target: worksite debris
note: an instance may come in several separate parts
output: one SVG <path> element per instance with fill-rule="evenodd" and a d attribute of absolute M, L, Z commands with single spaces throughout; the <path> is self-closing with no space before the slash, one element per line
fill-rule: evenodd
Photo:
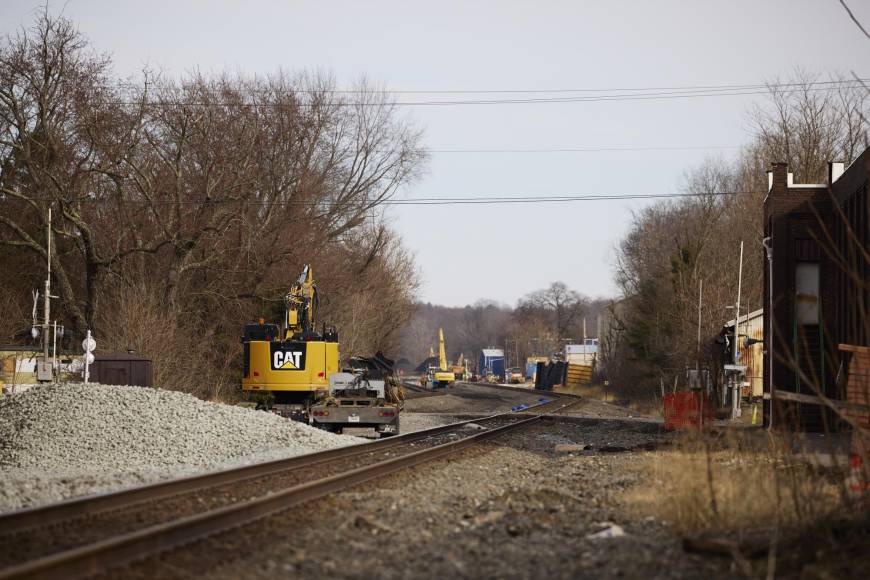
<path fill-rule="evenodd" d="M 268 413 L 235 406 L 203 401 L 183 393 L 148 388 L 75 383 L 42 385 L 0 401 L 0 510 L 19 507 L 235 465 L 275 459 L 357 443 L 365 440 L 330 433 Z"/>

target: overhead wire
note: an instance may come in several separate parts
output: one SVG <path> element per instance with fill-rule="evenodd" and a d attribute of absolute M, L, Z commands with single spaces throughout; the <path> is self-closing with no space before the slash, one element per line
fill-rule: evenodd
<path fill-rule="evenodd" d="M 578 147 L 527 149 L 448 149 L 419 149 L 423 153 L 448 154 L 472 154 L 476 153 L 485 154 L 526 154 L 549 153 L 581 153 L 604 152 L 634 152 L 657 151 L 677 151 L 710 150 L 739 149 L 741 145 L 699 145 L 695 146 L 647 146 L 629 147 L 616 146 L 610 147 Z"/>
<path fill-rule="evenodd" d="M 594 88 L 534 89 L 529 88 L 517 89 L 376 89 L 372 88 L 354 89 L 336 89 L 320 88 L 316 89 L 294 88 L 287 92 L 307 94 L 514 94 L 600 93 L 619 92 L 727 90 L 772 89 L 791 87 L 832 86 L 854 83 L 857 79 L 837 79 L 839 80 L 819 81 L 702 85 L 694 85 Z M 212 86 L 192 85 L 184 85 L 183 79 L 181 86 L 175 85 L 121 82 L 102 86 L 136 89 L 142 89 L 146 87 L 162 90 L 182 91 L 192 88 L 214 91 L 224 90 L 224 86 L 212 84 L 206 80 Z M 265 93 L 284 92 L 282 88 L 245 86 L 238 84 L 227 87 L 250 92 Z"/>
<path fill-rule="evenodd" d="M 758 192 L 746 191 L 715 191 L 717 192 L 612 194 L 543 195 L 527 196 L 481 196 L 398 198 L 394 197 L 382 200 L 354 200 L 334 203 L 339 206 L 346 205 L 372 203 L 377 206 L 453 205 L 478 204 L 519 204 L 556 203 L 590 201 L 610 201 L 652 199 L 667 199 L 705 197 L 723 197 L 753 194 Z M 329 201 L 227 199 L 152 200 L 136 199 L 123 199 L 121 203 L 130 203 L 152 205 L 231 205 L 254 206 L 291 206 L 295 205 L 316 207 L 334 205 Z M 74 200 L 64 200 L 68 202 L 87 202 L 91 203 L 105 201 L 119 202 L 116 198 L 85 197 Z M 34 201 L 57 201 L 52 198 L 29 198 Z"/>
<path fill-rule="evenodd" d="M 326 106 L 340 107 L 443 106 L 465 106 L 527 104 L 544 104 L 662 100 L 756 95 L 767 94 L 774 90 L 782 93 L 831 91 L 840 88 L 862 88 L 861 83 L 870 79 L 848 79 L 840 81 L 834 81 L 761 85 L 745 85 L 721 86 L 708 89 L 700 88 L 687 88 L 668 90 L 649 89 L 638 92 L 617 91 L 612 94 L 599 94 L 588 96 L 578 96 L 574 95 L 551 97 L 445 100 L 347 101 L 285 103 L 281 102 L 221 101 L 187 101 L 159 98 L 155 101 L 145 101 L 145 104 L 153 103 L 179 106 L 229 108 L 288 108 Z M 229 87 L 242 93 L 268 93 L 293 95 L 306 92 L 292 89 L 287 91 L 264 88 Z M 164 90 L 198 93 L 214 94 L 227 90 L 222 87 L 168 87 Z M 360 91 L 352 94 L 390 96 L 403 93 L 400 91 Z M 143 105 L 142 100 L 116 101 L 126 106 Z M 586 89 L 593 92 L 598 90 Z"/>

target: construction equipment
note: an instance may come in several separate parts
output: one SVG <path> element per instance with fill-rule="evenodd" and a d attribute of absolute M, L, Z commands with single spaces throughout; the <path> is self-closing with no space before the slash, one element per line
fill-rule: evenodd
<path fill-rule="evenodd" d="M 391 361 L 379 353 L 377 363 L 360 362 L 356 368 L 352 364 L 344 373 L 340 373 L 338 334 L 335 328 L 324 324 L 320 333 L 315 326 L 318 303 L 318 294 L 311 267 L 306 264 L 300 276 L 284 297 L 285 313 L 281 325 L 261 321 L 244 325 L 242 390 L 257 401 L 257 408 L 271 411 L 286 417 L 338 431 L 348 424 L 357 423 L 361 426 L 393 425 L 391 434 L 398 432 L 398 416 L 402 398 L 395 388 Z M 359 413 L 336 414 L 330 407 L 345 407 L 368 408 L 365 422 Z M 378 388 L 371 388 L 370 377 L 384 383 Z M 361 360 L 352 358 L 349 363 Z M 313 413 L 316 407 L 320 414 Z M 368 417 L 373 412 L 376 418 Z M 346 422 L 338 421 L 343 416 Z"/>
<path fill-rule="evenodd" d="M 432 389 L 449 387 L 455 380 L 455 375 L 452 369 L 448 366 L 445 347 L 443 329 L 439 328 L 439 350 L 438 367 L 429 367 L 427 377 L 429 385 Z"/>
<path fill-rule="evenodd" d="M 394 362 L 379 352 L 373 357 L 354 357 L 349 360 L 345 371 L 330 376 L 329 396 L 312 405 L 311 410 L 312 421 L 316 425 L 329 431 L 341 433 L 344 427 L 372 427 L 383 436 L 398 435 L 400 422 L 399 413 L 403 406 L 404 390 L 393 371 Z"/>
<path fill-rule="evenodd" d="M 464 357 L 465 356 L 461 352 L 456 362 L 452 366 L 451 364 L 451 369 L 454 374 L 455 380 L 465 380 L 467 377 L 467 362 Z"/>
<path fill-rule="evenodd" d="M 506 382 L 513 384 L 520 384 L 525 382 L 525 377 L 523 371 L 520 367 L 512 367 L 507 370 L 506 375 Z"/>

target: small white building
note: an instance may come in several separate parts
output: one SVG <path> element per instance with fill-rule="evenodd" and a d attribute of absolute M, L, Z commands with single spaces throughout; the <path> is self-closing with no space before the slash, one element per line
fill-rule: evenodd
<path fill-rule="evenodd" d="M 567 344 L 564 348 L 564 356 L 566 362 L 574 364 L 588 365 L 589 366 L 594 365 L 598 357 L 599 341 L 597 338 L 586 338 L 582 344 Z"/>

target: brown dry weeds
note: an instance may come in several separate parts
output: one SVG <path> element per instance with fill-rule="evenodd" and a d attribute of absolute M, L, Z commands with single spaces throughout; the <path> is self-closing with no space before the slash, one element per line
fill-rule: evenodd
<path fill-rule="evenodd" d="M 724 435 L 684 433 L 669 447 L 648 457 L 638 466 L 651 485 L 631 491 L 629 499 L 638 509 L 666 520 L 678 531 L 686 534 L 719 530 L 739 532 L 764 528 L 791 529 L 845 513 L 853 513 L 858 502 L 847 493 L 848 468 L 845 460 L 835 457 L 832 465 L 823 466 L 812 458 L 819 456 L 794 449 L 794 442 L 779 434 L 730 432 Z"/>

